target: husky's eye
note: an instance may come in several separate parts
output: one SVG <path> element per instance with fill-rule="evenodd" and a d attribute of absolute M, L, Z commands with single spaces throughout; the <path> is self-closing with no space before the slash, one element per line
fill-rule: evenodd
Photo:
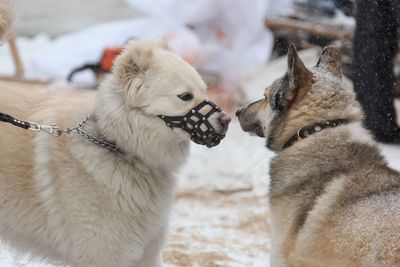
<path fill-rule="evenodd" d="M 193 99 L 193 95 L 190 93 L 185 93 L 177 96 L 184 101 L 189 101 Z"/>

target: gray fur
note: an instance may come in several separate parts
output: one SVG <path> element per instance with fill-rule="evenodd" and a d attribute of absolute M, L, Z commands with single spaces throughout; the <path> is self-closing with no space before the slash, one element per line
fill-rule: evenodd
<path fill-rule="evenodd" d="M 267 146 L 278 154 L 271 160 L 270 171 L 271 180 L 269 198 L 271 210 L 272 236 L 271 262 L 274 267 L 293 266 L 400 266 L 400 232 L 398 228 L 400 221 L 400 173 L 388 167 L 377 146 L 367 130 L 362 127 L 363 112 L 355 99 L 353 91 L 342 87 L 340 69 L 340 52 L 334 47 L 324 48 L 316 67 L 308 70 L 312 76 L 304 75 L 305 72 L 293 72 L 293 62 L 300 60 L 293 46 L 289 51 L 288 73 L 265 90 L 267 100 L 242 109 L 238 117 L 244 131 L 260 128 L 265 130 L 260 136 L 267 138 Z M 348 123 L 332 128 L 327 128 L 315 133 L 285 149 L 282 145 L 301 128 L 332 119 L 346 119 Z M 290 101 L 284 102 L 286 112 L 279 112 L 269 100 L 276 97 L 278 91 L 294 89 L 295 97 Z M 291 79 L 298 81 L 300 77 L 301 81 L 291 88 Z"/>

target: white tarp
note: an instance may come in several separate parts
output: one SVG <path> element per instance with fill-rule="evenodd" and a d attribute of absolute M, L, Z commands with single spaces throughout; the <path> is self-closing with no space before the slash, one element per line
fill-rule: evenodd
<path fill-rule="evenodd" d="M 122 46 L 129 38 L 149 38 L 153 39 L 164 38 L 168 38 L 169 43 L 177 53 L 183 54 L 180 47 L 185 47 L 191 53 L 197 53 L 195 50 L 199 47 L 197 38 L 191 31 L 180 25 L 152 18 L 139 18 L 137 19 L 100 24 L 75 32 L 61 36 L 51 41 L 35 55 L 34 54 L 27 66 L 27 74 L 33 76 L 41 74 L 50 78 L 61 79 L 66 79 L 70 71 L 75 68 L 87 63 L 95 63 L 99 61 L 104 48 L 109 47 Z M 86 74 L 80 75 L 76 75 L 76 80 L 82 82 L 94 82 L 94 76 Z M 185 41 L 185 46 L 181 44 L 183 38 Z"/>
<path fill-rule="evenodd" d="M 267 9 L 271 7 L 272 0 L 221 0 L 217 1 L 211 0 L 194 0 L 190 1 L 180 0 L 156 0 L 150 1 L 132 0 L 128 0 L 133 6 L 151 17 L 160 18 L 167 20 L 172 20 L 176 23 L 182 25 L 189 26 L 200 40 L 201 48 L 199 57 L 201 60 L 201 67 L 205 69 L 217 71 L 223 75 L 223 80 L 225 87 L 229 87 L 237 83 L 238 79 L 241 75 L 258 67 L 266 63 L 270 55 L 272 48 L 272 35 L 264 25 Z"/>
<path fill-rule="evenodd" d="M 23 38 L 18 39 L 28 78 L 50 78 L 64 81 L 71 70 L 84 64 L 98 62 L 104 48 L 112 46 L 120 46 L 128 39 L 133 37 L 146 38 L 160 38 L 166 40 L 172 48 L 197 68 L 215 71 L 222 75 L 223 87 L 229 88 L 237 84 L 241 75 L 257 68 L 266 63 L 272 49 L 272 35 L 264 25 L 264 20 L 268 9 L 275 5 L 272 0 L 221 0 L 217 1 L 209 0 L 155 0 L 151 1 L 127 0 L 134 7 L 147 15 L 147 17 L 121 21 L 103 23 L 61 36 L 55 39 L 48 38 L 44 35 L 40 38 L 33 38 L 34 54 L 29 47 L 29 39 Z M 95 77 L 88 72 L 75 75 L 76 82 L 94 83 Z M 3 46 L 0 50 L 0 56 L 10 59 L 8 53 L 7 48 Z M 9 66 L 7 59 L 0 68 L 0 72 L 4 73 L 4 65 Z M 40 46 L 35 46 L 36 42 L 40 42 Z M 11 72 L 9 67 L 5 72 Z"/>

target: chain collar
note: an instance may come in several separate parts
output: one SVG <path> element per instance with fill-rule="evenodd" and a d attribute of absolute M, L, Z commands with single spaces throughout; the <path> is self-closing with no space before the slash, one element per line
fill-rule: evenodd
<path fill-rule="evenodd" d="M 83 129 L 83 128 L 88 121 L 90 117 L 89 113 L 77 126 L 63 130 L 63 132 L 64 132 L 68 134 L 72 132 L 74 132 L 78 134 L 82 137 L 88 140 L 93 143 L 105 148 L 122 154 L 121 150 L 114 144 L 103 140 L 90 134 L 84 130 Z"/>
<path fill-rule="evenodd" d="M 15 118 L 9 115 L 0 112 L 0 121 L 12 124 L 18 127 L 32 131 L 37 132 L 41 132 L 39 131 L 45 132 L 55 137 L 59 137 L 64 133 L 68 134 L 73 133 L 77 133 L 77 134 L 95 144 L 115 152 L 122 154 L 121 150 L 114 144 L 110 143 L 90 134 L 83 129 L 90 117 L 90 114 L 85 117 L 79 124 L 74 127 L 70 128 L 63 129 L 55 124 L 42 124 L 31 122 L 23 121 Z"/>

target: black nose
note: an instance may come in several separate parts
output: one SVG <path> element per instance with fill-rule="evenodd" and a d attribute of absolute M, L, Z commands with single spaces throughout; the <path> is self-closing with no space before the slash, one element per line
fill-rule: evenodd
<path fill-rule="evenodd" d="M 228 128 L 229 123 L 231 122 L 231 118 L 226 114 L 222 114 L 218 119 L 219 119 L 219 121 L 224 128 Z"/>
<path fill-rule="evenodd" d="M 243 109 L 241 108 L 242 109 L 238 109 L 235 114 L 237 117 L 239 116 Z"/>

